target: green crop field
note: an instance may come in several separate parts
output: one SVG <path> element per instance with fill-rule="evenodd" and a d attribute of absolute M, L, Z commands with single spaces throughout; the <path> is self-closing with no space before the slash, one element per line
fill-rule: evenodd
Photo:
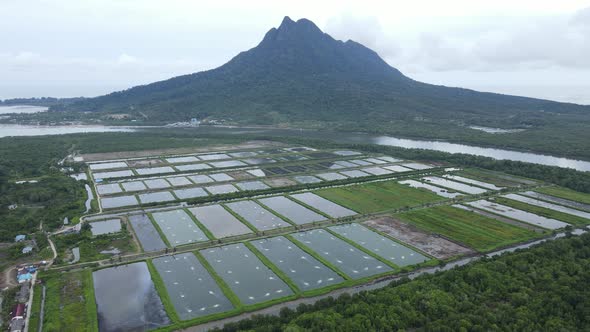
<path fill-rule="evenodd" d="M 97 313 L 95 304 L 93 283 L 91 270 L 84 270 L 76 272 L 69 272 L 65 274 L 55 272 L 45 273 L 41 277 L 44 281 L 47 288 L 44 315 L 43 331 L 98 331 Z M 41 291 L 40 286 L 35 291 Z"/>
<path fill-rule="evenodd" d="M 407 207 L 416 206 L 421 204 L 443 200 L 444 198 L 425 190 L 411 188 L 393 181 L 386 181 L 342 187 L 313 191 L 317 194 L 336 203 L 361 213 L 369 213 Z"/>
<path fill-rule="evenodd" d="M 577 216 L 550 209 L 529 204 L 505 198 L 499 197 L 494 199 L 497 203 L 512 207 L 513 208 L 529 212 L 541 216 L 554 219 L 560 220 L 573 225 L 583 225 L 590 224 L 590 220 Z"/>
<path fill-rule="evenodd" d="M 562 198 L 586 204 L 590 204 L 590 195 L 565 188 L 561 187 L 557 187 L 553 186 L 554 187 L 547 187 L 535 189 L 537 192 Z"/>
<path fill-rule="evenodd" d="M 535 232 L 495 220 L 472 212 L 449 206 L 441 206 L 430 208 L 407 212 L 398 214 L 398 217 L 415 225 L 429 232 L 437 233 L 468 246 L 479 251 L 489 251 L 512 243 L 524 241 L 532 238 L 536 236 Z"/>

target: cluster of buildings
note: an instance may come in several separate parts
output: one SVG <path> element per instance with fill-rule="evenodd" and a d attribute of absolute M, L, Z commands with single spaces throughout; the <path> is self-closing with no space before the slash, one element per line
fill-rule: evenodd
<path fill-rule="evenodd" d="M 37 266 L 33 265 L 28 265 L 30 266 L 21 267 L 17 269 L 17 280 L 19 284 L 27 283 L 28 282 L 32 279 L 33 275 L 37 270 Z"/>
<path fill-rule="evenodd" d="M 17 279 L 20 287 L 15 296 L 16 303 L 11 310 L 10 315 L 9 331 L 14 332 L 19 332 L 24 331 L 27 312 L 28 311 L 27 304 L 31 295 L 31 291 L 33 275 L 37 272 L 38 268 L 46 262 L 40 262 L 42 263 L 22 266 L 17 267 Z"/>
<path fill-rule="evenodd" d="M 32 252 L 33 250 L 33 246 L 29 245 L 27 245 L 22 249 L 22 253 L 24 254 L 28 254 Z M 15 241 L 16 243 L 23 242 L 26 240 L 26 235 L 24 235 L 20 234 L 15 237 Z"/>

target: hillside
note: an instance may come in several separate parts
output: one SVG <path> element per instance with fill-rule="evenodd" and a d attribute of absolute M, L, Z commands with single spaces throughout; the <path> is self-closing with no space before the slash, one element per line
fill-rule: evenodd
<path fill-rule="evenodd" d="M 407 77 L 381 59 L 377 53 L 353 41 L 341 42 L 324 33 L 311 21 L 302 19 L 295 22 L 286 16 L 279 28 L 268 31 L 258 46 L 239 54 L 226 64 L 213 70 L 186 75 L 155 83 L 80 101 L 64 108 L 70 110 L 124 113 L 142 112 L 152 119 L 169 121 L 191 117 L 205 118 L 210 116 L 253 124 L 273 124 L 311 121 L 380 123 L 386 121 L 424 119 L 441 120 L 460 120 L 471 123 L 506 125 L 536 125 L 540 120 L 539 112 L 572 113 L 588 111 L 588 107 L 536 99 L 477 92 L 471 90 L 424 84 Z"/>

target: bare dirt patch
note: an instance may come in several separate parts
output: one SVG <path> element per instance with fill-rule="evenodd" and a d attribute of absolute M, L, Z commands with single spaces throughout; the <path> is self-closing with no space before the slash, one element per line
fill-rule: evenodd
<path fill-rule="evenodd" d="M 85 161 L 102 161 L 118 159 L 123 159 L 149 157 L 157 156 L 174 155 L 220 151 L 228 151 L 242 149 L 256 149 L 272 147 L 283 146 L 284 144 L 278 142 L 266 141 L 249 141 L 239 144 L 224 144 L 205 146 L 200 146 L 180 148 L 176 148 L 152 150 L 131 151 L 100 153 L 81 154 Z M 208 141 L 204 140 L 204 144 Z"/>
<path fill-rule="evenodd" d="M 426 233 L 413 225 L 405 223 L 399 220 L 389 217 L 382 217 L 380 218 L 365 221 L 364 224 L 393 237 L 401 241 L 409 244 L 438 259 L 446 259 L 455 256 L 474 253 L 471 249 L 459 245 L 444 238 L 431 234 Z"/>
<path fill-rule="evenodd" d="M 145 159 L 141 160 L 128 160 L 127 163 L 130 167 L 154 167 L 166 164 L 163 160 L 157 159 Z"/>
<path fill-rule="evenodd" d="M 287 178 L 268 178 L 264 180 L 265 183 L 272 187 L 283 187 L 295 185 L 297 184 L 296 182 Z"/>

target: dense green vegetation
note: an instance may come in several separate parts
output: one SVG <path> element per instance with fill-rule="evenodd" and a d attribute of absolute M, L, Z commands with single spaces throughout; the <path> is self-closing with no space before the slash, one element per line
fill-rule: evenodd
<path fill-rule="evenodd" d="M 92 236 L 90 229 L 85 223 L 82 232 L 75 234 L 61 235 L 53 237 L 58 255 L 55 264 L 67 263 L 64 258 L 69 256 L 68 251 L 75 247 L 80 247 L 80 262 L 87 262 L 108 259 L 114 256 L 110 254 L 102 254 L 99 252 L 116 248 L 120 250 L 122 254 L 135 252 L 137 251 L 132 238 L 124 223 L 121 232 L 110 234 L 105 234 L 96 236 Z"/>
<path fill-rule="evenodd" d="M 393 181 L 384 181 L 382 182 L 377 182 L 343 187 L 324 189 L 313 191 L 317 194 L 336 203 L 351 209 L 360 213 L 369 213 L 393 209 L 405 208 L 431 202 L 443 200 L 443 198 L 431 192 L 424 190 L 411 188 Z"/>
<path fill-rule="evenodd" d="M 476 213 L 449 206 L 440 206 L 436 207 L 401 213 L 397 215 L 401 219 L 417 226 L 426 231 L 440 234 L 453 240 L 464 244 L 479 251 L 485 252 L 514 243 L 528 240 L 535 237 L 536 233 L 533 231 L 508 224 L 486 217 Z"/>
<path fill-rule="evenodd" d="M 495 202 L 517 209 L 523 210 L 529 212 L 542 216 L 563 221 L 572 225 L 583 225 L 590 224 L 590 220 L 577 216 L 554 210 L 525 203 L 501 197 L 494 198 Z"/>
<path fill-rule="evenodd" d="M 66 273 L 52 272 L 44 272 L 39 277 L 46 283 L 47 291 L 44 313 L 43 331 L 98 331 L 97 311 L 94 299 L 94 291 L 92 279 L 92 271 L 88 269 L 80 271 L 70 271 Z"/>
<path fill-rule="evenodd" d="M 301 305 L 295 310 L 283 309 L 278 316 L 259 316 L 226 325 L 222 331 L 388 331 L 405 330 L 450 331 L 486 331 L 493 330 L 516 331 L 524 330 L 563 331 L 576 331 L 589 329 L 590 323 L 588 312 L 590 293 L 590 234 L 578 237 L 567 238 L 539 245 L 531 249 L 477 262 L 463 267 L 432 275 L 425 275 L 413 280 L 404 279 L 393 283 L 385 288 L 353 295 L 343 295 L 337 299 L 328 298 L 311 305 Z"/>
<path fill-rule="evenodd" d="M 554 187 L 546 187 L 535 189 L 537 192 L 562 198 L 586 204 L 590 204 L 590 195 L 585 194 L 574 191 L 566 188 L 562 188 L 553 186 Z"/>

